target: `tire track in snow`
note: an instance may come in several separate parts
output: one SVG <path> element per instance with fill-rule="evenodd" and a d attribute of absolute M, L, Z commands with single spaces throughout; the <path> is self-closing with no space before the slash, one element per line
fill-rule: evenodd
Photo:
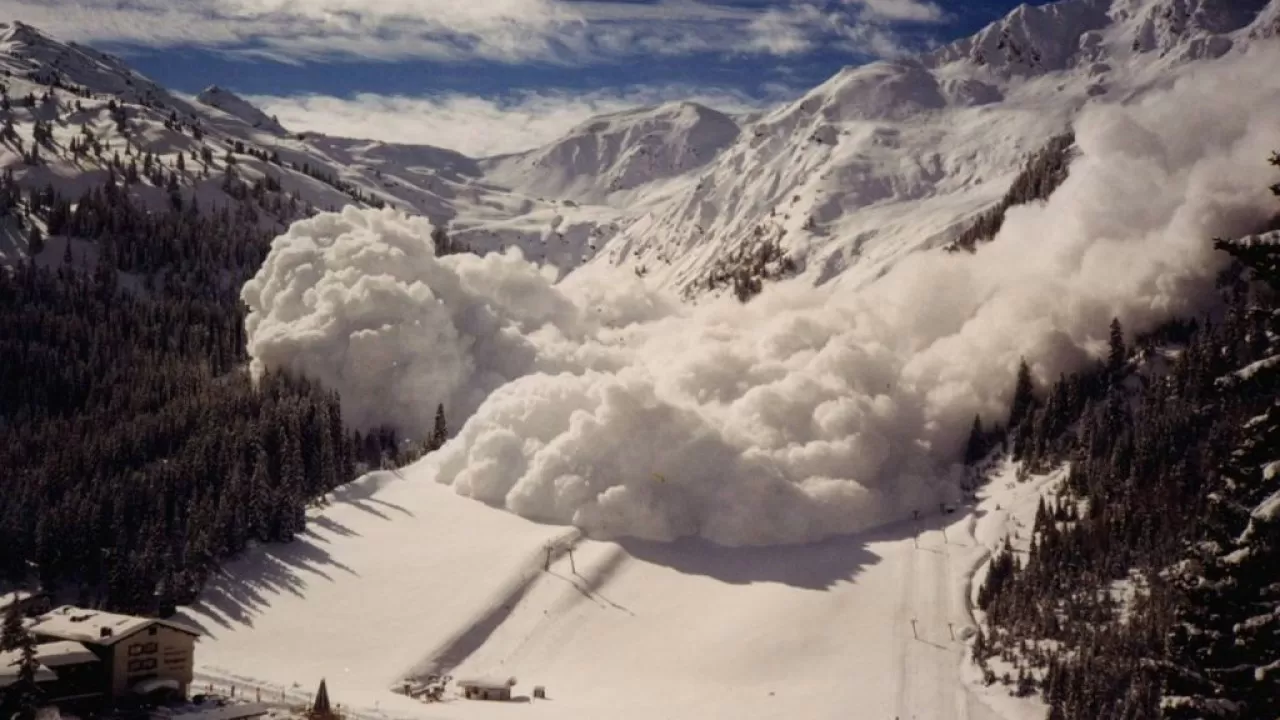
<path fill-rule="evenodd" d="M 896 681 L 897 686 L 895 706 L 895 715 L 900 718 L 906 716 L 908 705 L 908 682 L 911 675 L 909 669 L 909 645 L 913 640 L 907 637 L 912 618 L 913 590 L 917 549 L 903 546 L 906 559 L 900 572 L 901 578 L 898 596 L 897 608 L 894 619 L 894 632 L 900 638 L 895 647 L 895 664 L 897 668 Z"/>

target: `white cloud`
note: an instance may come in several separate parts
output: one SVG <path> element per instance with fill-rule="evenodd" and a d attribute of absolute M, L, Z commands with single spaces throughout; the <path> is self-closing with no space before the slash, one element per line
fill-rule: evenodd
<path fill-rule="evenodd" d="M 775 10 L 767 12 L 752 21 L 749 27 L 750 31 L 749 46 L 778 56 L 782 56 L 801 53 L 809 51 L 815 45 L 801 20 L 794 14 L 790 14 Z"/>
<path fill-rule="evenodd" d="M 54 4 L 32 0 L 0 0 L 0 16 L 20 19 L 66 39 L 159 47 L 198 46 L 249 56 L 291 61 L 355 57 L 390 61 L 414 58 L 444 61 L 480 59 L 499 62 L 544 61 L 574 64 L 639 55 L 679 55 L 702 52 L 790 55 L 809 50 L 829 40 L 850 35 L 849 28 L 870 24 L 882 27 L 889 21 L 935 19 L 936 7 L 919 0 L 858 0 L 821 9 L 810 0 L 766 10 L 710 4 L 693 0 L 666 0 L 653 4 L 608 1 L 581 3 L 552 0 L 388 0 L 382 3 L 365 0 L 171 0 L 70 0 Z"/>
<path fill-rule="evenodd" d="M 419 97 L 371 94 L 362 94 L 349 98 L 315 95 L 289 96 L 247 96 L 248 100 L 280 120 L 283 125 L 293 131 L 314 131 L 332 135 L 446 147 L 476 157 L 526 150 L 558 138 L 570 128 L 596 115 L 674 100 L 692 100 L 729 113 L 749 112 L 767 106 L 772 99 L 760 101 L 729 90 L 675 86 L 663 87 L 638 87 L 619 92 L 523 92 L 495 99 L 454 93 Z"/>
<path fill-rule="evenodd" d="M 945 19 L 945 14 L 937 4 L 930 2 L 918 0 L 851 0 L 851 2 L 861 5 L 864 9 L 862 17 L 867 20 L 925 22 L 939 22 Z"/>
<path fill-rule="evenodd" d="M 1043 379 L 1087 365 L 1114 315 L 1132 332 L 1148 331 L 1168 317 L 1202 309 L 1224 258 L 1212 249 L 1212 237 L 1241 235 L 1269 221 L 1276 210 L 1266 156 L 1280 141 L 1273 119 L 1280 111 L 1279 51 L 1271 51 L 1208 67 L 1169 90 L 1122 105 L 1092 105 L 1075 125 L 1080 152 L 1065 183 L 1046 202 L 1012 209 L 998 237 L 974 254 L 919 253 L 860 291 L 837 292 L 789 283 L 774 286 L 745 306 L 730 299 L 690 308 L 647 289 L 635 278 L 574 276 L 556 284 L 512 250 L 504 255 L 434 257 L 427 221 L 388 212 L 348 210 L 301 221 L 276 240 L 259 274 L 244 287 L 249 348 L 255 369 L 285 366 L 311 373 L 342 393 L 344 412 L 356 423 L 394 422 L 410 437 L 427 433 L 436 403 L 444 402 L 457 436 L 424 463 L 460 493 L 538 520 L 579 525 L 594 534 L 668 539 L 689 534 L 732 545 L 804 542 L 898 520 L 955 492 L 958 455 L 973 415 L 1003 421 L 1020 357 Z"/>

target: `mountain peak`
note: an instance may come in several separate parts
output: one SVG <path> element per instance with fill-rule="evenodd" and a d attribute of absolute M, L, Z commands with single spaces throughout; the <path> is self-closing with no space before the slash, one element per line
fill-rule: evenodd
<path fill-rule="evenodd" d="M 7 40 L 28 44 L 40 42 L 49 43 L 55 42 L 37 28 L 17 20 L 7 23 L 0 23 L 0 38 Z"/>
<path fill-rule="evenodd" d="M 575 127 L 563 138 L 543 147 L 524 153 L 489 160 L 490 177 L 510 187 L 578 201 L 601 202 L 614 193 L 625 192 L 693 171 L 709 162 L 737 139 L 740 129 L 731 117 L 690 100 L 624 110 L 591 118 Z"/>
<path fill-rule="evenodd" d="M 196 100 L 202 104 L 220 110 L 247 123 L 252 127 L 279 135 L 288 134 L 274 117 L 269 116 L 256 106 L 231 91 L 216 85 L 210 85 L 198 94 Z"/>
<path fill-rule="evenodd" d="M 924 57 L 922 62 L 932 68 L 962 60 L 987 68 L 1002 76 L 1024 76 L 1065 69 L 1071 65 L 1077 56 L 1086 33 L 1099 30 L 1107 26 L 1113 0 L 1066 0 L 1039 6 L 1020 5 L 1002 18 L 988 25 L 974 35 L 954 42 Z"/>

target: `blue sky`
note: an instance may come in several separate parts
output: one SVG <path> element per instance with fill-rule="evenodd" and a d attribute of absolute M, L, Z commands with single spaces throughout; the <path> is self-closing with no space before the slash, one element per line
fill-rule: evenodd
<path fill-rule="evenodd" d="M 509 0 L 21 0 L 0 0 L 0 16 L 27 21 L 63 39 L 84 42 L 125 56 L 135 68 L 168 87 L 191 94 L 213 83 L 245 95 L 293 129 L 441 145 L 477 155 L 518 150 L 549 140 L 592 114 L 666 100 L 692 98 L 733 113 L 765 108 L 817 85 L 843 66 L 919 50 L 969 34 L 1016 6 L 1014 0 Z"/>

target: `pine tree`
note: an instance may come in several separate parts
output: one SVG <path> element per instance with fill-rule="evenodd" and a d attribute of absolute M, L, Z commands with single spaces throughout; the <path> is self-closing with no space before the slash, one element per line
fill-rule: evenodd
<path fill-rule="evenodd" d="M 441 448 L 448 441 L 448 433 L 443 404 L 439 403 L 437 409 L 435 416 L 433 429 L 428 442 L 428 450 L 432 452 Z"/>
<path fill-rule="evenodd" d="M 1127 361 L 1127 354 L 1122 327 L 1118 318 L 1113 318 L 1109 330 L 1109 349 L 1107 367 L 1112 378 L 1118 378 Z"/>
<path fill-rule="evenodd" d="M 1012 430 L 1018 427 L 1027 416 L 1034 403 L 1033 384 L 1029 366 L 1024 359 L 1020 361 L 1017 376 L 1014 395 L 1012 401 L 1008 428 Z"/>
<path fill-rule="evenodd" d="M 986 454 L 988 449 L 986 436 L 979 415 L 975 415 L 971 430 L 966 446 L 964 458 L 965 464 L 970 466 L 974 465 L 981 460 Z"/>
<path fill-rule="evenodd" d="M 17 676 L 14 682 L 4 689 L 3 700 L 0 707 L 11 714 L 11 720 L 35 720 L 39 709 L 40 692 L 37 682 L 39 667 L 37 659 L 36 642 L 34 636 L 22 626 L 20 612 L 16 603 L 7 610 L 4 625 L 4 638 L 0 645 L 0 651 L 20 650 Z M 13 628 L 14 618 L 16 618 L 17 628 Z"/>
<path fill-rule="evenodd" d="M 14 602 L 6 609 L 3 621 L 3 625 L 0 629 L 0 653 L 8 652 L 20 648 L 25 631 L 22 618 L 20 603 Z"/>
<path fill-rule="evenodd" d="M 43 252 L 45 246 L 43 233 L 37 226 L 32 225 L 29 231 L 28 238 L 28 249 L 31 256 L 38 255 Z"/>

